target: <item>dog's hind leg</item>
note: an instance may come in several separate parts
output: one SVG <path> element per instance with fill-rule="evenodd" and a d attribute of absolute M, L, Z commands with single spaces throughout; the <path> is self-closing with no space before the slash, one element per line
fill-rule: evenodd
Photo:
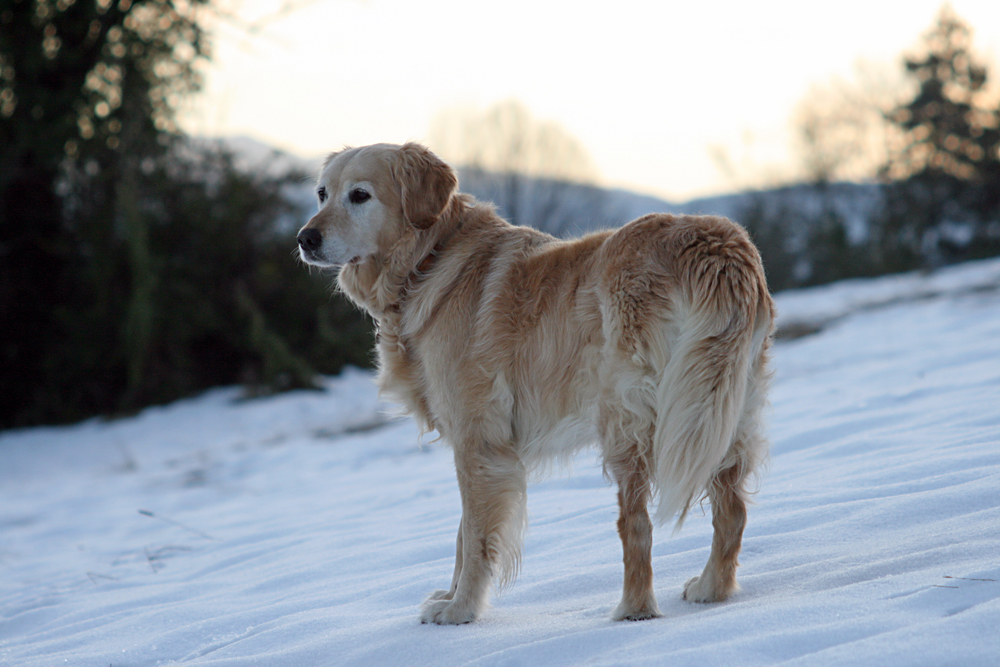
<path fill-rule="evenodd" d="M 431 597 L 423 604 L 421 618 L 423 623 L 454 624 L 468 623 L 476 619 L 486 605 L 491 584 L 496 578 L 501 586 L 511 582 L 516 575 L 519 566 L 521 542 L 526 524 L 526 471 L 510 444 L 498 446 L 457 446 L 455 451 L 456 465 L 463 509 L 453 589 L 440 598 Z"/>
<path fill-rule="evenodd" d="M 736 571 L 746 519 L 746 504 L 744 500 L 739 466 L 732 466 L 718 473 L 710 484 L 709 495 L 712 511 L 714 532 L 710 556 L 702 574 L 687 581 L 684 588 L 683 599 L 694 602 L 714 602 L 724 600 L 739 588 L 736 579 Z"/>
<path fill-rule="evenodd" d="M 736 579 L 736 572 L 743 534 L 747 519 L 746 505 L 748 477 L 753 476 L 766 457 L 767 443 L 761 418 L 761 412 L 765 404 L 770 375 L 767 370 L 768 344 L 764 341 L 754 363 L 749 380 L 746 403 L 734 440 L 717 472 L 708 484 L 707 489 L 712 511 L 714 532 L 710 556 L 702 574 L 685 582 L 683 598 L 693 602 L 711 602 L 724 600 L 739 589 Z"/>
<path fill-rule="evenodd" d="M 641 620 L 659 617 L 660 613 L 653 588 L 653 573 L 651 560 L 652 538 L 652 526 L 647 507 L 650 497 L 650 486 L 647 468 L 641 457 L 634 453 L 625 462 L 617 465 L 613 461 L 609 467 L 619 486 L 618 499 L 620 514 L 617 525 L 623 548 L 624 579 L 622 600 L 611 615 L 614 620 Z"/>

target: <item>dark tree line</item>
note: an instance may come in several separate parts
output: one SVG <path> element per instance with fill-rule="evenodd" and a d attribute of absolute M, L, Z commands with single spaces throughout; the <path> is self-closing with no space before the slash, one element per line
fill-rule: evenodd
<path fill-rule="evenodd" d="M 67 421 L 92 415 L 126 412 L 216 385 L 243 382 L 254 392 L 312 386 L 315 372 L 336 372 L 343 363 L 367 364 L 367 327 L 350 307 L 329 293 L 330 277 L 310 275 L 292 259 L 293 235 L 274 231 L 276 218 L 295 214 L 282 191 L 302 174 L 278 178 L 240 172 L 225 151 L 192 143 L 178 133 L 173 116 L 179 101 L 201 85 L 196 64 L 209 56 L 209 39 L 198 20 L 209 0 L 4 0 L 0 5 L 0 389 L 0 427 Z"/>

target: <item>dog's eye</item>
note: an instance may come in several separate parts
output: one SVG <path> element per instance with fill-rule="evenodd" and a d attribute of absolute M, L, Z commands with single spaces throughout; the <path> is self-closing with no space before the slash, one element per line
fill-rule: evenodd
<path fill-rule="evenodd" d="M 319 187 L 317 191 L 317 195 L 319 200 L 319 203 L 322 204 L 326 201 L 327 197 L 327 192 L 325 187 Z"/>
<path fill-rule="evenodd" d="M 349 200 L 352 204 L 360 204 L 369 200 L 371 196 L 368 192 L 361 188 L 355 188 L 350 191 L 348 196 Z"/>

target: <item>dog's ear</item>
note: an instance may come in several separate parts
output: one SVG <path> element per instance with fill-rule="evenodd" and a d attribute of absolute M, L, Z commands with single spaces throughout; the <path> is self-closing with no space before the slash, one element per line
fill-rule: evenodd
<path fill-rule="evenodd" d="M 457 177 L 453 169 L 424 146 L 410 142 L 400 147 L 392 172 L 393 176 L 400 188 L 401 200 L 404 217 L 410 224 L 419 229 L 426 229 L 432 225 L 443 211 L 458 185 Z"/>

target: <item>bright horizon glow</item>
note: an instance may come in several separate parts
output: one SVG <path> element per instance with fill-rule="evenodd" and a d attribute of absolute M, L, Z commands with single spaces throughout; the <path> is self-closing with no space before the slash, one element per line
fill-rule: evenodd
<path fill-rule="evenodd" d="M 556 121 L 583 143 L 601 174 L 601 184 L 682 200 L 793 176 L 797 167 L 789 120 L 795 106 L 813 84 L 828 84 L 834 76 L 852 80 L 854 64 L 862 60 L 892 73 L 901 72 L 901 55 L 912 52 L 939 15 L 940 0 L 849 0 L 825 6 L 789 1 L 679 3 L 624 1 L 614 5 L 572 5 L 541 0 L 512 0 L 499 4 L 453 0 L 319 0 L 271 22 L 254 38 L 222 25 L 216 32 L 214 62 L 207 68 L 205 91 L 189 103 L 181 122 L 187 132 L 207 136 L 245 135 L 307 158 L 318 156 L 345 145 L 426 140 L 435 114 L 458 107 L 484 108 L 511 97 L 522 101 L 537 118 Z M 953 0 L 950 7 L 973 29 L 973 51 L 1000 80 L 1000 3 L 995 0 Z M 278 10 L 281 0 L 243 0 L 238 15 L 249 23 Z M 724 149 L 740 167 L 742 184 L 728 180 L 711 156 L 712 147 Z"/>

